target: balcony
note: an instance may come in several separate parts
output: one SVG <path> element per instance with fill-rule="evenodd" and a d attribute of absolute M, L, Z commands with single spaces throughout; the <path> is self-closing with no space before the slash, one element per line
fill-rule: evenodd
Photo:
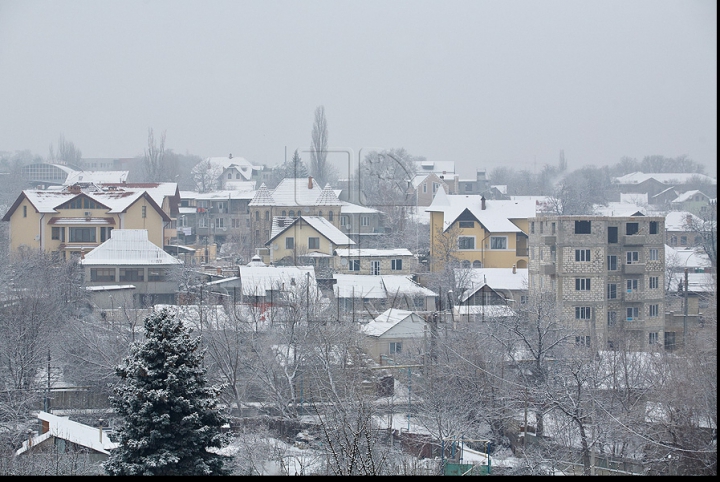
<path fill-rule="evenodd" d="M 645 235 L 639 235 L 627 235 L 623 236 L 623 244 L 626 246 L 640 246 L 646 244 Z"/>
<path fill-rule="evenodd" d="M 544 275 L 548 275 L 552 276 L 556 274 L 556 266 L 553 262 L 553 264 L 542 265 L 541 268 L 541 273 Z"/>
<path fill-rule="evenodd" d="M 623 300 L 626 302 L 638 302 L 643 301 L 644 298 L 640 291 L 632 291 L 630 292 L 624 292 L 623 295 Z"/>
<path fill-rule="evenodd" d="M 635 263 L 631 264 L 623 264 L 623 274 L 628 274 L 633 275 L 644 274 L 646 269 L 645 263 Z"/>
<path fill-rule="evenodd" d="M 541 237 L 542 243 L 548 245 L 552 245 L 556 244 L 556 236 L 552 235 L 550 236 L 543 236 Z"/>

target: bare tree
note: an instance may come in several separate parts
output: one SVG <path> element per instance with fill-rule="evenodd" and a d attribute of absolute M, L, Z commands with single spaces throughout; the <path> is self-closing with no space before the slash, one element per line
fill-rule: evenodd
<path fill-rule="evenodd" d="M 49 151 L 49 158 L 51 161 L 67 165 L 77 169 L 83 169 L 82 155 L 81 151 L 71 141 L 67 141 L 62 133 L 58 139 L 57 148 L 54 148 L 52 143 L 50 144 Z"/>
<path fill-rule="evenodd" d="M 219 165 L 211 162 L 210 158 L 206 158 L 196 164 L 191 171 L 195 185 L 196 190 L 201 193 L 210 192 L 217 190 L 219 183 L 219 179 L 222 173 L 222 167 Z"/>
<path fill-rule="evenodd" d="M 328 136 L 327 123 L 324 106 L 320 105 L 315 109 L 314 120 L 312 131 L 310 154 L 311 155 L 310 166 L 310 172 L 318 181 L 322 186 L 330 180 L 331 169 L 327 162 L 328 146 Z"/>
<path fill-rule="evenodd" d="M 165 145 L 166 133 L 163 131 L 160 138 L 160 143 L 156 145 L 153 129 L 149 127 L 148 132 L 148 146 L 144 153 L 143 160 L 143 165 L 147 182 L 155 182 L 162 181 L 165 175 Z"/>

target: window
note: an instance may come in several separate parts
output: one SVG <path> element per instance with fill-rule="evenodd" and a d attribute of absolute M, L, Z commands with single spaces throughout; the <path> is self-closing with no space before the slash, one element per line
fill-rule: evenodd
<path fill-rule="evenodd" d="M 96 229 L 87 227 L 69 227 L 69 242 L 96 242 Z"/>
<path fill-rule="evenodd" d="M 400 354 L 402 351 L 402 343 L 400 342 L 390 342 L 389 347 L 390 354 Z"/>
<path fill-rule="evenodd" d="M 479 260 L 474 260 L 472 264 L 473 268 L 482 268 L 482 262 Z"/>
<path fill-rule="evenodd" d="M 649 259 L 653 261 L 657 261 L 659 258 L 659 250 L 656 248 L 651 248 L 649 251 Z"/>
<path fill-rule="evenodd" d="M 576 336 L 575 338 L 576 342 L 575 340 L 576 345 L 581 346 L 589 347 L 591 338 L 590 336 Z"/>
<path fill-rule="evenodd" d="M 610 299 L 617 299 L 617 284 L 612 283 L 607 285 L 607 298 Z"/>
<path fill-rule="evenodd" d="M 629 321 L 637 320 L 639 317 L 639 309 L 636 307 L 628 307 L 626 310 L 626 320 Z"/>
<path fill-rule="evenodd" d="M 240 179 L 240 173 L 237 173 L 236 175 L 236 179 Z"/>
<path fill-rule="evenodd" d="M 629 251 L 627 252 L 626 253 L 626 264 L 634 264 L 639 263 L 639 252 L 635 251 Z"/>
<path fill-rule="evenodd" d="M 658 332 L 651 332 L 647 335 L 649 335 L 649 345 L 654 345 L 658 343 Z"/>
<path fill-rule="evenodd" d="M 591 307 L 584 306 L 586 307 L 575 307 L 575 318 L 578 319 L 583 319 L 587 320 L 591 319 Z"/>
<path fill-rule="evenodd" d="M 290 216 L 288 217 L 293 217 L 295 216 L 295 212 L 294 210 L 290 210 L 288 214 Z"/>
<path fill-rule="evenodd" d="M 437 192 L 437 191 L 441 184 L 434 182 L 432 184 L 432 190 L 433 194 Z"/>
<path fill-rule="evenodd" d="M 608 227 L 608 243 L 613 244 L 619 243 L 618 242 L 618 228 L 616 227 Z"/>
<path fill-rule="evenodd" d="M 52 232 L 51 236 L 53 240 L 58 240 L 62 242 L 66 241 L 65 240 L 65 228 L 63 227 L 52 227 Z"/>
<path fill-rule="evenodd" d="M 216 228 L 220 228 L 224 227 L 224 218 L 215 218 L 215 226 Z"/>
<path fill-rule="evenodd" d="M 323 216 L 323 211 L 321 210 L 318 211 L 318 216 L 321 217 Z"/>
<path fill-rule="evenodd" d="M 652 289 L 658 289 L 659 287 L 659 277 L 655 276 L 651 276 L 650 278 L 649 276 L 649 288 Z"/>
<path fill-rule="evenodd" d="M 544 222 L 540 222 L 539 225 L 540 230 L 540 234 L 543 234 L 544 230 L 544 226 L 545 222 L 543 221 Z"/>
<path fill-rule="evenodd" d="M 674 246 L 678 245 L 677 244 L 677 236 L 673 235 L 672 237 L 671 235 L 671 244 Z"/>
<path fill-rule="evenodd" d="M 120 268 L 119 281 L 144 281 L 144 270 L 141 268 Z"/>
<path fill-rule="evenodd" d="M 198 227 L 203 228 L 207 228 L 208 226 L 208 218 L 205 216 L 203 216 L 198 219 Z"/>
<path fill-rule="evenodd" d="M 611 255 L 607 257 L 608 264 L 607 262 L 607 266 L 608 265 L 607 269 L 610 271 L 614 271 L 618 269 L 618 267 L 617 256 L 613 255 Z"/>
<path fill-rule="evenodd" d="M 649 317 L 658 317 L 659 315 L 659 305 L 657 304 L 652 304 L 650 305 L 649 306 Z"/>
<path fill-rule="evenodd" d="M 260 230 L 255 230 L 255 236 L 256 242 L 259 242 L 260 236 Z"/>
<path fill-rule="evenodd" d="M 590 291 L 590 278 L 576 278 L 575 281 L 575 287 L 576 291 Z"/>
<path fill-rule="evenodd" d="M 257 211 L 255 213 L 255 221 L 259 221 L 260 219 L 260 213 L 261 212 Z M 292 217 L 292 214 L 291 215 Z"/>
<path fill-rule="evenodd" d="M 471 250 L 475 249 L 475 236 L 458 236 L 458 249 L 463 250 Z"/>
<path fill-rule="evenodd" d="M 225 203 L 226 202 L 218 202 L 217 205 L 218 212 L 221 213 L 227 212 L 230 210 L 226 210 Z"/>
<path fill-rule="evenodd" d="M 288 249 L 294 249 L 295 245 L 294 244 L 294 237 L 286 237 L 285 242 L 285 248 Z"/>
<path fill-rule="evenodd" d="M 166 277 L 166 270 L 161 268 L 148 268 L 148 281 L 152 282 L 153 281 L 164 281 Z"/>
<path fill-rule="evenodd" d="M 369 217 L 367 216 L 361 216 L 361 225 L 364 226 L 369 226 Z"/>
<path fill-rule="evenodd" d="M 507 249 L 507 237 L 491 237 L 490 240 L 490 248 L 492 249 L 496 249 L 500 250 Z"/>
<path fill-rule="evenodd" d="M 229 172 L 227 176 L 227 179 L 232 179 L 232 173 Z"/>
<path fill-rule="evenodd" d="M 639 224 L 637 223 L 626 223 L 626 235 L 634 235 L 638 233 L 639 231 Z"/>
<path fill-rule="evenodd" d="M 343 226 L 347 226 L 348 224 L 348 216 L 344 215 L 341 215 L 340 218 L 340 225 Z"/>
<path fill-rule="evenodd" d="M 649 234 L 658 234 L 658 222 L 656 221 L 653 221 L 649 222 Z"/>
<path fill-rule="evenodd" d="M 402 270 L 402 264 L 403 266 L 402 259 L 393 259 L 395 260 L 391 260 L 391 270 L 398 270 L 396 271 Z"/>
<path fill-rule="evenodd" d="M 380 261 L 372 261 L 371 264 L 371 274 L 374 275 L 380 275 Z"/>
<path fill-rule="evenodd" d="M 557 223 L 553 222 L 551 224 L 551 234 L 554 235 L 555 235 L 556 231 L 556 224 Z"/>
<path fill-rule="evenodd" d="M 287 211 L 283 210 L 282 209 L 281 214 L 282 217 L 286 217 L 287 215 Z"/>
<path fill-rule="evenodd" d="M 628 279 L 627 281 L 626 279 L 626 284 L 627 292 L 630 293 L 638 290 L 638 280 L 636 279 Z"/>
<path fill-rule="evenodd" d="M 580 262 L 587 262 L 591 261 L 590 256 L 590 249 L 576 249 L 575 252 L 575 261 Z"/>
<path fill-rule="evenodd" d="M 474 221 L 459 221 L 459 227 L 462 228 L 474 228 Z"/>
<path fill-rule="evenodd" d="M 349 260 L 348 265 L 348 270 L 351 271 L 360 271 L 360 260 Z"/>
<path fill-rule="evenodd" d="M 270 213 L 267 209 L 264 214 L 264 218 L 267 222 L 270 218 Z"/>
<path fill-rule="evenodd" d="M 334 219 L 334 213 L 331 209 L 331 211 L 329 211 L 328 215 L 328 219 L 329 221 L 333 221 Z"/>
<path fill-rule="evenodd" d="M 664 347 L 667 349 L 671 350 L 675 348 L 675 344 L 676 334 L 675 332 L 664 332 Z"/>
<path fill-rule="evenodd" d="M 427 183 L 423 183 L 423 193 L 426 193 L 427 191 Z"/>
<path fill-rule="evenodd" d="M 114 229 L 111 227 L 101 227 L 100 230 L 100 241 L 103 242 L 111 238 L 111 231 Z"/>
<path fill-rule="evenodd" d="M 521 295 L 520 298 L 520 303 L 522 304 L 526 304 L 528 301 L 528 296 L 526 295 Z"/>
<path fill-rule="evenodd" d="M 687 246 L 688 237 L 684 235 L 680 237 L 680 244 L 683 246 Z"/>
<path fill-rule="evenodd" d="M 607 325 L 611 327 L 616 325 L 617 321 L 617 312 L 613 311 L 609 311 L 607 314 Z"/>
<path fill-rule="evenodd" d="M 319 249 L 320 247 L 320 241 L 319 237 L 309 237 L 308 240 L 308 248 L 311 249 Z"/>
<path fill-rule="evenodd" d="M 113 282 L 115 281 L 115 268 L 92 268 L 91 271 L 91 281 L 96 282 L 104 282 L 108 281 Z"/>
<path fill-rule="evenodd" d="M 591 221 L 575 221 L 575 234 L 591 234 Z"/>
<path fill-rule="evenodd" d="M 147 206 L 142 206 L 141 209 L 141 216 L 142 218 L 146 218 L 147 216 Z"/>
<path fill-rule="evenodd" d="M 530 233 L 533 234 L 535 233 L 535 222 L 531 222 L 530 225 Z"/>
<path fill-rule="evenodd" d="M 23 217 L 27 217 L 27 206 L 23 206 Z"/>

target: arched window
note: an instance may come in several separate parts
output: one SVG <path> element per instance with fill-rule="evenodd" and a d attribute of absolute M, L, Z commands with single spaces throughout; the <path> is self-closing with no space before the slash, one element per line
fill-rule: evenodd
<path fill-rule="evenodd" d="M 270 214 L 268 210 L 266 210 L 265 213 L 265 220 L 269 220 L 270 216 Z"/>
<path fill-rule="evenodd" d="M 259 221 L 260 217 L 259 211 L 256 211 L 255 214 L 255 220 L 258 221 Z"/>
<path fill-rule="evenodd" d="M 481 261 L 477 260 L 476 260 L 474 261 L 473 262 L 473 268 L 482 268 L 482 265 Z"/>
<path fill-rule="evenodd" d="M 329 211 L 328 215 L 328 219 L 329 221 L 333 221 L 334 217 L 334 213 L 331 209 L 331 211 Z"/>
<path fill-rule="evenodd" d="M 290 210 L 289 212 L 289 216 L 292 217 L 296 216 L 295 215 L 295 214 L 294 210 Z"/>
<path fill-rule="evenodd" d="M 232 173 L 228 173 L 228 179 L 232 179 Z"/>
<path fill-rule="evenodd" d="M 462 267 L 466 269 L 471 267 L 471 264 L 469 260 L 463 260 L 462 263 Z"/>
<path fill-rule="evenodd" d="M 287 215 L 285 210 L 284 209 L 281 213 L 282 216 L 285 217 Z"/>
<path fill-rule="evenodd" d="M 322 210 L 319 210 L 318 215 L 320 217 L 324 216 L 323 215 L 323 214 Z"/>

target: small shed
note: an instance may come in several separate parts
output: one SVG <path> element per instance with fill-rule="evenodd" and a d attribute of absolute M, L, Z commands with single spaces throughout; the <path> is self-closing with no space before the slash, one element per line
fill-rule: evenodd
<path fill-rule="evenodd" d="M 388 309 L 373 320 L 361 326 L 362 333 L 366 336 L 368 353 L 381 364 L 383 358 L 390 358 L 394 360 L 397 358 L 415 354 L 421 354 L 426 333 L 427 322 L 419 315 L 411 311 L 395 309 Z"/>

